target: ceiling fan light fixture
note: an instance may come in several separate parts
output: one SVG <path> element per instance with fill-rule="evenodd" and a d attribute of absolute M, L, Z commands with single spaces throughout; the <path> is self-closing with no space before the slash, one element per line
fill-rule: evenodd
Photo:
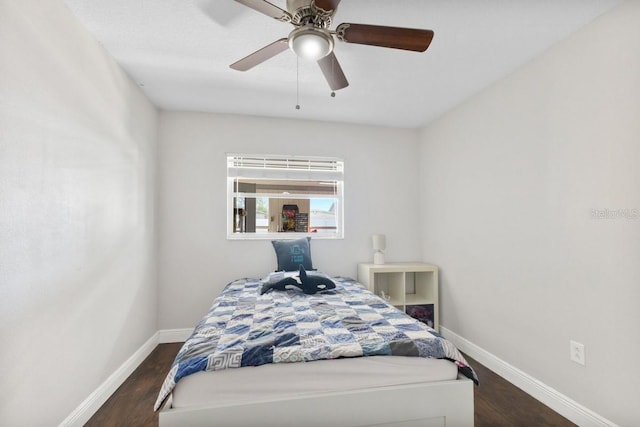
<path fill-rule="evenodd" d="M 294 30 L 289 37 L 289 45 L 291 49 L 297 56 L 307 60 L 316 61 L 328 55 L 333 50 L 334 44 L 332 36 L 328 32 L 311 27 L 304 27 Z"/>

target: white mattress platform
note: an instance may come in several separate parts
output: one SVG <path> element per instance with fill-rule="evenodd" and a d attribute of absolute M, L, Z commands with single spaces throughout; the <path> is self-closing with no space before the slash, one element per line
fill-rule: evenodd
<path fill-rule="evenodd" d="M 447 360 L 392 356 L 376 356 L 297 363 L 269 364 L 255 367 L 196 373 L 182 379 L 160 412 L 160 426 L 303 426 L 473 426 L 473 382 L 467 378 L 458 378 L 457 365 Z"/>

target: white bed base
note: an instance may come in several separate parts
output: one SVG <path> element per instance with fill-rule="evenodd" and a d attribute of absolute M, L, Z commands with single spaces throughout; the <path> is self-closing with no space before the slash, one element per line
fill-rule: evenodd
<path fill-rule="evenodd" d="M 312 427 L 317 426 L 348 427 L 363 426 L 400 426 L 404 427 L 417 426 L 466 427 L 474 425 L 473 381 L 459 375 L 457 380 L 444 381 L 358 390 L 342 392 L 317 394 L 285 399 L 263 400 L 236 404 L 190 408 L 172 408 L 170 395 L 159 415 L 159 427 L 209 426 L 226 427 L 269 426 L 277 427 L 294 426 Z"/>

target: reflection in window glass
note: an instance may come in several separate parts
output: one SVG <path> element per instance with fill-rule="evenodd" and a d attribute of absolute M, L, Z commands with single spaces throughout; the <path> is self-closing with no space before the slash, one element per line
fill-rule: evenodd
<path fill-rule="evenodd" d="M 266 197 L 256 197 L 256 233 L 267 233 L 269 225 L 269 208 L 268 210 L 269 203 L 269 199 Z"/>
<path fill-rule="evenodd" d="M 335 213 L 335 207 L 337 203 L 337 199 L 328 198 L 324 199 L 310 199 L 310 211 L 309 226 L 312 232 L 327 233 L 325 232 L 335 233 L 337 224 Z"/>
<path fill-rule="evenodd" d="M 231 155 L 227 157 L 228 205 L 229 219 L 228 237 L 233 239 L 260 238 L 299 238 L 301 233 L 324 238 L 341 238 L 343 234 L 342 224 L 343 212 L 343 162 L 338 159 L 275 156 L 249 156 Z"/>

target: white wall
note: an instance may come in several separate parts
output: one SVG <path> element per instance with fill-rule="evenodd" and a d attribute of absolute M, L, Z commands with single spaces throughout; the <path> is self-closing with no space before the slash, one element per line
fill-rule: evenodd
<path fill-rule="evenodd" d="M 159 174 L 159 220 L 160 233 L 159 256 L 159 325 L 160 329 L 193 327 L 210 305 L 213 299 L 230 280 L 243 277 L 262 277 L 276 268 L 276 259 L 270 241 L 226 241 L 226 171 L 225 154 L 229 152 L 307 155 L 342 157 L 345 161 L 345 238 L 341 240 L 325 240 L 313 239 L 311 243 L 314 266 L 327 273 L 356 277 L 356 262 L 368 262 L 372 259 L 371 233 L 387 233 L 388 261 L 420 260 L 419 242 L 416 236 L 419 218 L 416 193 L 418 174 L 418 131 L 327 123 L 207 114 L 162 112 L 160 117 Z"/>
<path fill-rule="evenodd" d="M 467 339 L 615 423 L 626 426 L 640 424 L 635 359 L 639 353 L 640 296 L 640 119 L 640 2 L 630 0 L 557 45 L 528 65 L 427 127 L 421 134 L 421 213 L 425 259 L 441 265 L 442 324 Z M 569 361 L 569 339 L 586 344 L 586 368 Z M 598 219 L 591 214 L 594 209 L 629 209 L 630 218 Z"/>
<path fill-rule="evenodd" d="M 275 257 L 269 241 L 227 241 L 225 231 L 225 152 L 240 152 L 336 156 L 346 160 L 346 239 L 312 241 L 314 264 L 328 273 L 355 276 L 357 262 L 371 260 L 371 233 L 387 233 L 388 261 L 426 260 L 442 266 L 442 324 L 618 424 L 633 425 L 640 419 L 626 355 L 640 352 L 634 326 L 638 324 L 640 219 L 594 219 L 592 209 L 640 209 L 637 162 L 640 149 L 640 69 L 639 2 L 629 2 L 421 132 L 340 124 L 189 113 L 162 113 L 160 122 L 158 252 L 159 279 L 156 286 L 154 197 L 156 110 L 60 2 L 0 1 L 0 376 L 7 394 L 0 401 L 0 420 L 8 425 L 49 425 L 59 423 L 158 329 L 192 327 L 227 282 L 242 276 L 262 276 L 275 267 Z M 580 340 L 588 347 L 586 368 L 568 362 L 568 339 Z"/>
<path fill-rule="evenodd" d="M 51 426 L 62 421 L 157 330 L 154 249 L 154 205 L 155 147 L 157 112 L 105 51 L 78 23 L 61 1 L 1 0 L 0 5 L 0 376 L 4 395 L 0 401 L 0 425 Z"/>

